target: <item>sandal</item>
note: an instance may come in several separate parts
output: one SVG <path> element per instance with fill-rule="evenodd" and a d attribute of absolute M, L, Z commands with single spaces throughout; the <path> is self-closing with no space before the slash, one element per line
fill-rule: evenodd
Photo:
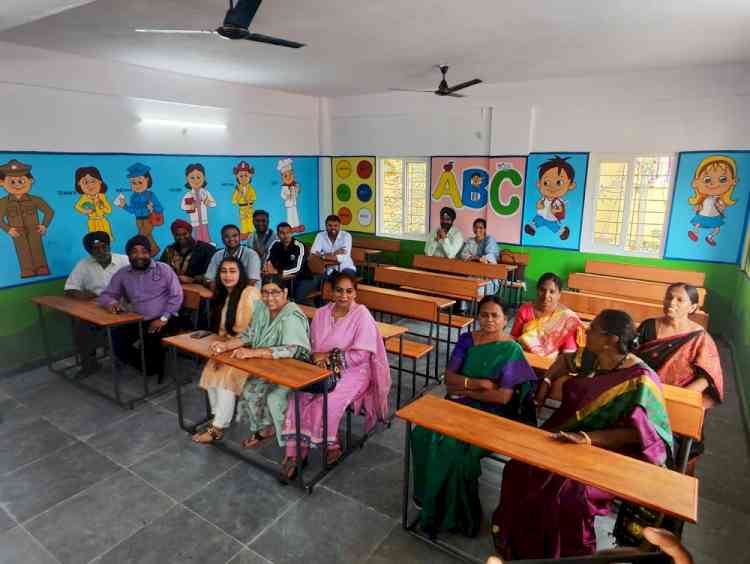
<path fill-rule="evenodd" d="M 192 437 L 193 442 L 203 444 L 209 444 L 215 441 L 219 441 L 223 439 L 224 435 L 224 430 L 218 427 L 215 427 L 210 423 L 205 432 L 195 433 Z"/>
<path fill-rule="evenodd" d="M 342 456 L 342 450 L 338 447 L 328 449 L 326 458 L 326 462 L 327 466 L 332 466 L 336 465 Z"/>
<path fill-rule="evenodd" d="M 296 479 L 298 474 L 296 458 L 289 457 L 285 457 L 281 466 L 280 480 L 284 483 L 291 482 Z M 307 467 L 308 461 L 306 457 L 302 462 L 302 467 Z"/>
<path fill-rule="evenodd" d="M 264 443 L 270 439 L 274 438 L 275 432 L 271 432 L 268 436 L 261 433 L 261 431 L 257 431 L 250 437 L 246 438 L 242 440 L 241 445 L 243 448 L 252 449 L 258 448 Z"/>

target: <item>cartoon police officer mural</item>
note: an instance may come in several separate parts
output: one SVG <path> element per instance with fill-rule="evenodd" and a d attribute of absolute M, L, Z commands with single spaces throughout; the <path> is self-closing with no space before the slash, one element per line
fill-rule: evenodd
<path fill-rule="evenodd" d="M 162 225 L 164 221 L 163 212 L 163 207 L 156 195 L 151 189 L 153 182 L 149 166 L 140 163 L 136 163 L 127 168 L 127 175 L 132 191 L 128 202 L 122 193 L 113 202 L 119 207 L 135 216 L 138 233 L 149 240 L 152 257 L 158 255 L 160 249 L 152 234 L 154 226 Z"/>
<path fill-rule="evenodd" d="M 50 273 L 42 241 L 53 218 L 55 212 L 42 198 L 28 194 L 35 179 L 31 173 L 32 166 L 13 159 L 0 166 L 0 182 L 8 195 L 0 198 L 0 227 L 12 238 L 19 263 L 21 278 L 50 275 Z M 42 221 L 39 220 L 39 211 L 42 215 Z"/>

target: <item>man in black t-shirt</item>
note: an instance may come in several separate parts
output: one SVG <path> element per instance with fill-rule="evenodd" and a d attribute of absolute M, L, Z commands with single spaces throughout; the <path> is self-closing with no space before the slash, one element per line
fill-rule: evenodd
<path fill-rule="evenodd" d="M 310 271 L 307 262 L 307 258 L 304 245 L 292 236 L 292 227 L 286 222 L 278 223 L 277 230 L 278 240 L 274 241 L 269 248 L 267 260 L 264 267 L 264 272 L 272 274 L 281 274 L 290 285 L 290 293 L 296 303 L 307 302 L 306 296 L 316 288 L 317 282 Z"/>

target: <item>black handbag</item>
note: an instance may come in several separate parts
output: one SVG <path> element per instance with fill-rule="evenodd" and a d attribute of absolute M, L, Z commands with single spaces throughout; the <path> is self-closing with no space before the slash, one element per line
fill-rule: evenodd
<path fill-rule="evenodd" d="M 314 394 L 331 393 L 335 388 L 338 380 L 341 376 L 341 371 L 343 364 L 343 353 L 338 349 L 333 349 L 329 354 L 326 364 L 333 373 L 329 376 L 302 389 L 303 392 Z"/>

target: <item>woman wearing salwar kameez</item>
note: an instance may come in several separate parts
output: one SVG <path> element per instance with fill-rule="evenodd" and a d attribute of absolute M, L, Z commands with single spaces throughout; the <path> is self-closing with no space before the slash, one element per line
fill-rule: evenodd
<path fill-rule="evenodd" d="M 318 309 L 311 324 L 311 337 L 314 362 L 320 366 L 330 368 L 337 362 L 340 375 L 333 390 L 328 395 L 327 439 L 328 449 L 326 456 L 328 465 L 336 463 L 342 453 L 338 437 L 339 424 L 348 406 L 352 405 L 355 413 L 365 412 L 365 432 L 369 432 L 378 421 L 384 421 L 388 414 L 388 395 L 391 383 L 389 365 L 384 345 L 375 321 L 367 308 L 363 305 L 356 303 L 356 277 L 346 272 L 337 274 L 332 282 L 334 301 Z M 306 459 L 309 448 L 323 446 L 323 394 L 300 393 L 301 456 Z M 292 479 L 296 471 L 296 418 L 292 399 L 290 399 L 282 438 L 286 443 L 286 455 L 282 464 L 283 478 Z"/>
<path fill-rule="evenodd" d="M 446 369 L 445 380 L 449 399 L 477 409 L 536 426 L 536 416 L 533 398 L 537 377 L 525 359 L 521 347 L 511 338 L 502 333 L 505 322 L 505 316 L 497 296 L 486 296 L 479 303 L 480 331 L 464 333 L 460 336 Z M 487 455 L 487 451 L 422 427 L 416 427 L 413 432 L 411 444 L 414 472 L 414 502 L 420 509 L 420 527 L 429 534 L 436 535 L 439 530 L 455 531 L 471 537 L 478 533 L 483 515 L 478 493 L 478 481 L 481 474 L 481 458 Z"/>
<path fill-rule="evenodd" d="M 586 448 L 593 445 L 659 465 L 665 465 L 671 456 L 672 435 L 658 375 L 631 352 L 636 340 L 636 329 L 628 313 L 614 310 L 603 310 L 593 321 L 588 331 L 587 348 L 595 357 L 595 373 L 568 379 L 563 385 L 562 406 L 544 423 L 543 428 L 557 433 L 554 438 L 579 445 L 571 448 Z M 504 468 L 499 505 L 493 517 L 493 536 L 500 556 L 509 559 L 556 558 L 589 555 L 596 551 L 595 516 L 608 514 L 614 496 L 596 488 L 517 461 L 512 461 Z M 568 374 L 574 355 L 561 355 L 547 374 L 536 398 L 543 400 L 550 386 L 550 380 Z"/>

